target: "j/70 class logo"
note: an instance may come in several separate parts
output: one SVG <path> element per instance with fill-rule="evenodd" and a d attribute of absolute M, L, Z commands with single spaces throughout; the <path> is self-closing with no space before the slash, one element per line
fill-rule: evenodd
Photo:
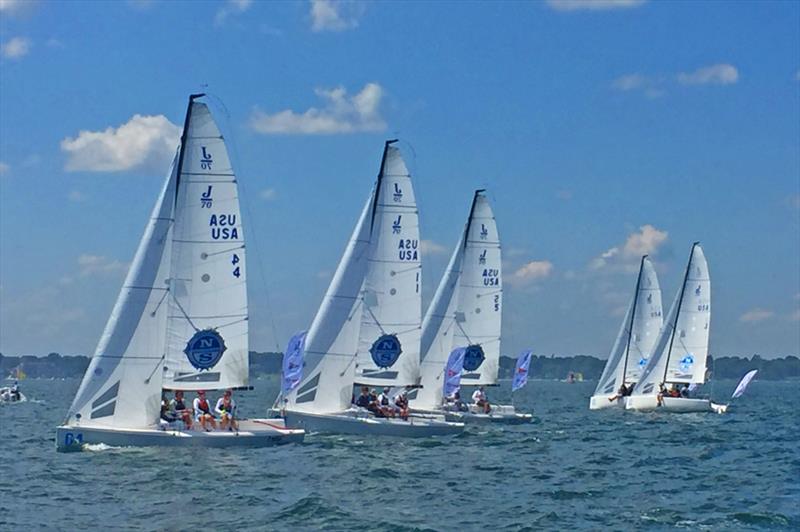
<path fill-rule="evenodd" d="M 197 331 L 188 342 L 184 351 L 191 365 L 198 370 L 208 370 L 216 365 L 222 357 L 226 348 L 223 337 L 215 330 L 211 329 L 206 329 Z"/>

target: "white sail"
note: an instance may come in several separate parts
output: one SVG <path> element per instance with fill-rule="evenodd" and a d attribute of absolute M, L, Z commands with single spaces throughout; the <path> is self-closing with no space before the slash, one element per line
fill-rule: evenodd
<path fill-rule="evenodd" d="M 422 343 L 421 386 L 413 403 L 414 408 L 431 410 L 441 407 L 444 382 L 444 368 L 450 353 L 455 347 L 465 347 L 474 354 L 482 352 L 485 360 L 473 359 L 473 363 L 479 365 L 471 371 L 465 370 L 462 376 L 462 384 L 492 384 L 496 382 L 499 362 L 501 325 L 501 262 L 499 238 L 489 202 L 481 189 L 475 194 L 466 225 L 423 321 Z"/>
<path fill-rule="evenodd" d="M 334 413 L 347 409 L 351 402 L 362 307 L 361 289 L 366 271 L 369 247 L 369 220 L 372 212 L 373 198 L 372 193 L 365 205 L 321 305 L 313 321 L 305 340 L 305 366 L 303 380 L 286 398 L 286 409 L 314 413 Z"/>
<path fill-rule="evenodd" d="M 662 328 L 651 358 L 634 390 L 634 394 L 649 394 L 658 392 L 658 383 L 703 383 L 705 379 L 705 369 L 708 352 L 708 344 L 710 321 L 710 281 L 707 263 L 699 243 L 695 243 L 692 248 L 683 283 L 678 292 Z"/>
<path fill-rule="evenodd" d="M 499 367 L 502 305 L 501 247 L 495 219 L 489 202 L 483 191 L 476 191 L 470 215 L 467 231 L 459 293 L 459 313 L 455 316 L 454 347 L 475 346 L 466 351 L 461 385 L 493 385 L 497 383 Z M 483 361 L 472 356 L 482 351 Z"/>
<path fill-rule="evenodd" d="M 410 176 L 399 151 L 390 141 L 386 144 L 380 171 L 375 190 L 371 216 L 368 221 L 370 234 L 369 257 L 363 288 L 362 322 L 359 339 L 356 373 L 356 383 L 385 386 L 402 386 L 415 385 L 419 378 L 421 315 L 421 266 L 418 212 Z"/>
<path fill-rule="evenodd" d="M 193 101 L 187 114 L 175 207 L 175 224 L 173 236 L 167 341 L 164 381 L 164 388 L 191 390 L 231 388 L 248 385 L 248 308 L 246 287 L 245 247 L 236 180 L 222 136 L 205 104 Z"/>
<path fill-rule="evenodd" d="M 168 288 L 172 217 L 176 182 L 177 154 L 150 218 L 120 293 L 67 416 L 67 423 L 72 424 L 133 428 L 144 428 L 154 425 L 159 415 L 166 318 L 168 306 L 165 302 Z"/>
<path fill-rule="evenodd" d="M 646 365 L 662 324 L 662 313 L 661 294 L 656 273 L 648 256 L 642 258 L 634 296 L 629 305 L 613 347 L 594 395 L 614 394 L 623 382 L 623 374 L 625 384 L 636 383 Z"/>

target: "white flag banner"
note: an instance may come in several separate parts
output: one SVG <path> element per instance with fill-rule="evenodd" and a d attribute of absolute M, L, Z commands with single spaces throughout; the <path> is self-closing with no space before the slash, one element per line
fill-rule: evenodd
<path fill-rule="evenodd" d="M 740 397 L 745 391 L 747 387 L 751 381 L 755 376 L 759 370 L 750 370 L 741 380 L 733 393 L 731 398 L 734 399 Z"/>

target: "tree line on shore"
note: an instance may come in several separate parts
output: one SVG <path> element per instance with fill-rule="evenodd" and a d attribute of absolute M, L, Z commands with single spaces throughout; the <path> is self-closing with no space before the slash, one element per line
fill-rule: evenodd
<path fill-rule="evenodd" d="M 770 380 L 800 379 L 800 358 L 793 355 L 772 359 L 764 359 L 754 354 L 751 358 L 726 356 L 714 357 L 709 356 L 707 365 L 711 372 L 712 378 L 723 379 L 737 379 L 753 368 L 759 370 L 759 379 Z M 63 356 L 58 353 L 51 353 L 45 356 L 24 355 L 20 356 L 5 356 L 0 353 L 0 377 L 10 376 L 18 368 L 28 378 L 79 378 L 84 374 L 90 358 L 82 355 Z M 531 358 L 530 372 L 531 378 L 551 380 L 565 379 L 570 373 L 581 376 L 586 380 L 595 380 L 599 378 L 605 364 L 605 360 L 593 356 L 583 355 L 561 357 L 553 355 L 547 356 L 536 355 Z M 282 354 L 271 352 L 262 353 L 251 351 L 249 355 L 251 376 L 279 374 L 281 370 Z M 515 358 L 503 356 L 500 360 L 500 378 L 509 378 L 514 374 Z"/>

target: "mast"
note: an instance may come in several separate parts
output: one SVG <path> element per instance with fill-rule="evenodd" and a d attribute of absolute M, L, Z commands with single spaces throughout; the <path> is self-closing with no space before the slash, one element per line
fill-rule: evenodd
<path fill-rule="evenodd" d="M 470 211 L 465 229 L 464 247 L 466 248 L 467 244 L 468 237 L 472 222 L 474 212 L 477 201 L 478 196 L 484 193 L 486 189 L 477 189 L 474 194 L 473 200 L 471 206 Z"/>
<path fill-rule="evenodd" d="M 639 291 L 643 270 L 644 261 L 649 255 L 644 255 L 641 260 L 640 265 L 640 269 L 635 290 L 632 311 L 628 331 L 628 335 L 623 366 L 622 384 L 625 384 L 630 345 L 632 337 L 632 329 L 635 317 L 637 307 Z"/>
<path fill-rule="evenodd" d="M 380 189 L 382 184 L 385 163 L 389 146 L 399 141 L 396 139 L 391 139 L 384 142 L 385 144 L 376 185 L 373 199 L 370 226 L 370 232 L 372 231 Z"/>
<path fill-rule="evenodd" d="M 695 248 L 700 243 L 698 241 L 693 243 L 693 244 L 686 270 L 676 313 L 675 320 L 668 350 L 667 358 L 665 364 L 664 374 L 661 382 L 665 384 L 668 371 L 670 358 L 678 321 L 683 302 L 683 298 L 688 277 Z"/>
<path fill-rule="evenodd" d="M 178 164 L 176 174 L 176 180 L 174 205 L 177 205 L 179 187 L 184 158 L 186 142 L 188 134 L 188 129 L 191 113 L 191 108 L 194 100 L 205 96 L 205 93 L 198 93 L 190 95 L 180 141 L 180 149 L 178 157 Z"/>

